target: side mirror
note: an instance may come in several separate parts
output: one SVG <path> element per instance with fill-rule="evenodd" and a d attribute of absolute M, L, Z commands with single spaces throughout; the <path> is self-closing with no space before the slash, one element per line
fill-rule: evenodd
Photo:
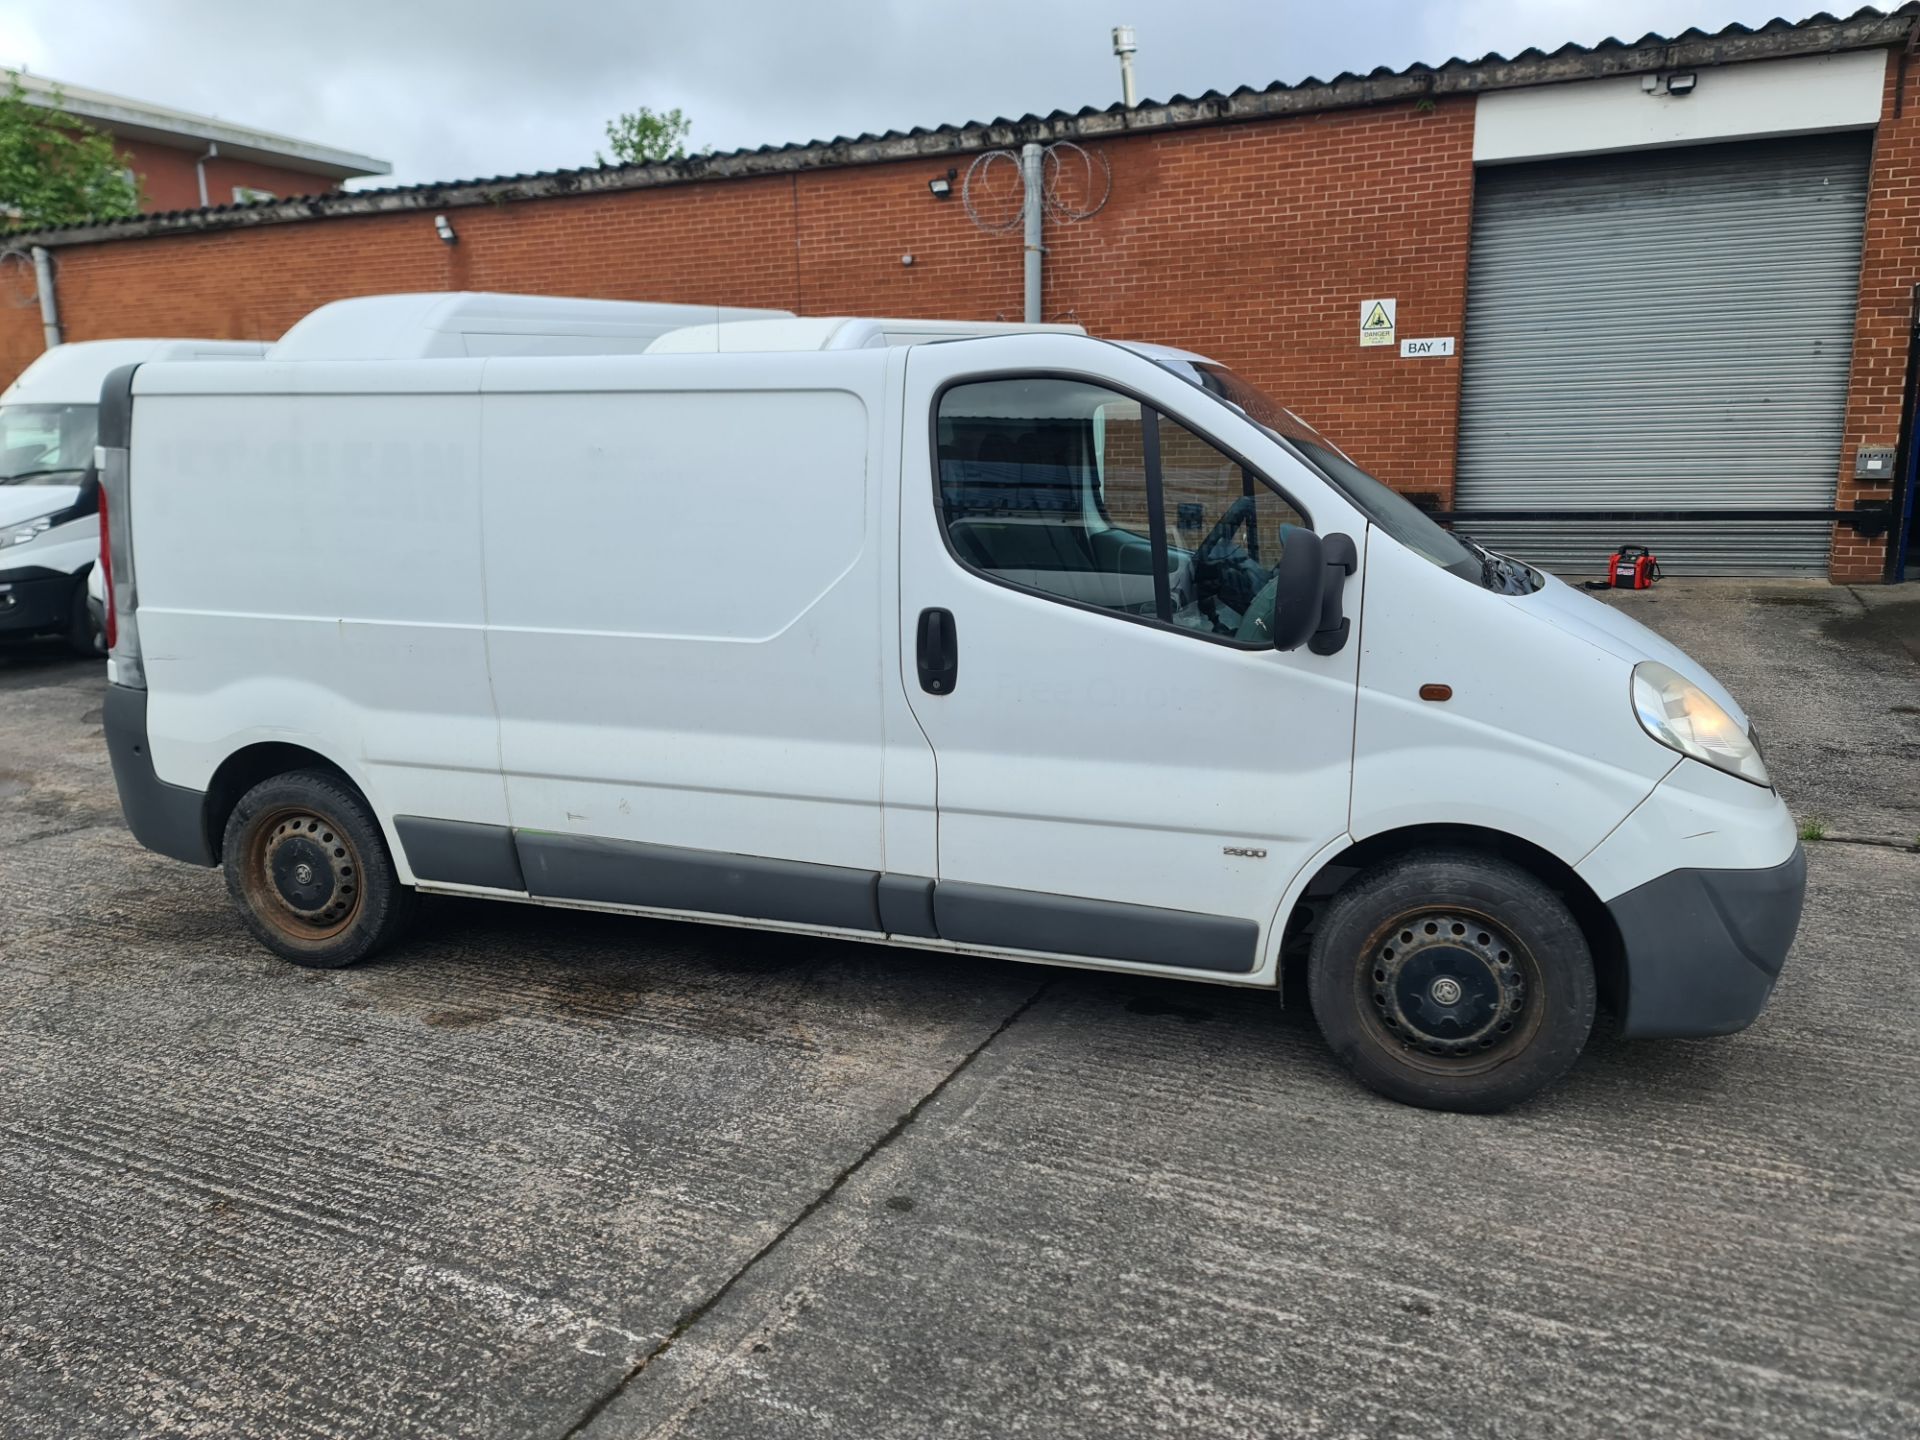
<path fill-rule="evenodd" d="M 1304 527 L 1284 525 L 1280 529 L 1282 552 L 1272 577 L 1272 598 L 1274 610 L 1270 628 L 1275 649 L 1283 651 L 1297 650 L 1322 624 L 1323 594 L 1327 573 L 1321 537 Z"/>

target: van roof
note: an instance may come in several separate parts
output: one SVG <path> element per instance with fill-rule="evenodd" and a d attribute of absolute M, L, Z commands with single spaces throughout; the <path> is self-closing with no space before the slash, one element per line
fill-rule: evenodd
<path fill-rule="evenodd" d="M 99 402 L 102 383 L 111 372 L 122 365 L 162 360 L 257 359 L 268 350 L 266 343 L 177 338 L 129 338 L 65 343 L 45 352 L 30 364 L 0 396 L 0 404 L 91 404 Z"/>
<path fill-rule="evenodd" d="M 915 318 L 799 317 L 787 310 L 479 292 L 428 292 L 351 298 L 321 306 L 293 325 L 266 354 L 269 360 L 389 360 L 502 356 L 788 352 L 877 348 L 972 336 L 1023 332 L 1086 333 L 1082 326 Z"/>
<path fill-rule="evenodd" d="M 1077 324 L 1024 324 L 1011 322 L 838 316 L 751 320 L 688 326 L 663 335 L 647 347 L 648 354 L 789 352 L 870 349 L 979 336 L 1021 333 L 1060 333 L 1085 335 L 1085 328 Z"/>
<path fill-rule="evenodd" d="M 476 292 L 434 292 L 358 297 L 323 305 L 294 324 L 266 355 L 269 360 L 388 360 L 508 355 L 639 354 L 663 334 L 692 325 L 734 320 L 763 320 L 792 316 L 783 310 Z"/>

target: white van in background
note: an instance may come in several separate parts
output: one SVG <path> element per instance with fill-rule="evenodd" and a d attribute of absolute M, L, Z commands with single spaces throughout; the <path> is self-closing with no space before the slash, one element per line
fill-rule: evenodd
<path fill-rule="evenodd" d="M 126 339 L 68 343 L 42 354 L 0 396 L 0 639 L 58 635 L 83 656 L 104 654 L 104 631 L 88 605 L 88 580 L 100 552 L 97 478 L 93 472 L 101 382 L 119 366 L 153 360 L 236 359 L 264 354 L 265 344 L 195 340 Z"/>
<path fill-rule="evenodd" d="M 416 890 L 702 920 L 1116 971 L 1270 988 L 1302 971 L 1322 1032 L 1362 1082 L 1415 1105 L 1492 1111 L 1531 1095 L 1572 1066 L 1604 998 L 1629 1036 L 1711 1035 L 1745 1027 L 1764 1008 L 1798 925 L 1806 863 L 1740 707 L 1698 664 L 1641 626 L 1548 577 L 1447 533 L 1242 378 L 1201 355 L 1075 333 L 873 320 L 701 323 L 657 335 L 644 353 L 426 358 L 397 301 L 355 301 L 301 324 L 328 336 L 327 359 L 300 358 L 299 325 L 264 362 L 128 367 L 106 384 L 101 438 L 116 630 L 104 724 L 124 810 L 136 838 L 164 855 L 223 868 L 242 917 L 264 944 L 300 965 L 349 965 L 396 938 Z"/>

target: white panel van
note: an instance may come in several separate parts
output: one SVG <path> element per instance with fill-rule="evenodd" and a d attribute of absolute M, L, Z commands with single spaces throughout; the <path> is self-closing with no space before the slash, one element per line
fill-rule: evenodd
<path fill-rule="evenodd" d="M 370 340 L 365 358 L 137 366 L 107 384 L 102 437 L 116 629 L 105 725 L 126 817 L 144 845 L 193 864 L 222 866 L 243 919 L 267 946 L 300 965 L 348 965 L 396 939 L 417 890 L 623 911 L 1253 987 L 1299 975 L 1330 1046 L 1366 1085 L 1415 1105 L 1492 1111 L 1533 1094 L 1572 1065 L 1604 1000 L 1629 1036 L 1713 1035 L 1744 1028 L 1766 1004 L 1799 922 L 1805 861 L 1744 713 L 1703 667 L 1628 618 L 1433 523 L 1256 387 L 1200 355 L 1067 333 L 941 333 L 938 322 L 793 322 L 661 337 L 646 355 L 391 358 Z"/>
<path fill-rule="evenodd" d="M 97 475 L 94 468 L 98 404 L 103 380 L 119 366 L 150 360 L 236 359 L 262 354 L 265 344 L 199 340 L 126 339 L 68 343 L 43 353 L 0 394 L 0 640 L 59 635 L 79 654 L 96 656 L 104 652 L 104 630 L 88 603 L 88 586 L 100 549 Z"/>

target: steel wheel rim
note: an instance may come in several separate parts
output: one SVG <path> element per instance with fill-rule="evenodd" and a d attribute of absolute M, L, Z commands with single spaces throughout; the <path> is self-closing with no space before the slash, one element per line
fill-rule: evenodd
<path fill-rule="evenodd" d="M 1378 927 L 1364 944 L 1362 964 L 1356 968 L 1356 1001 L 1370 1039 L 1400 1062 L 1435 1076 L 1475 1076 L 1493 1070 L 1525 1049 L 1541 1026 L 1546 1002 L 1540 968 L 1533 954 L 1509 929 L 1482 912 L 1464 906 L 1434 905 L 1412 908 Z"/>
<path fill-rule="evenodd" d="M 244 888 L 253 912 L 292 943 L 313 944 L 333 939 L 352 926 L 364 907 L 363 868 L 356 845 L 336 823 L 308 807 L 281 807 L 257 819 L 249 832 L 243 874 Z"/>

